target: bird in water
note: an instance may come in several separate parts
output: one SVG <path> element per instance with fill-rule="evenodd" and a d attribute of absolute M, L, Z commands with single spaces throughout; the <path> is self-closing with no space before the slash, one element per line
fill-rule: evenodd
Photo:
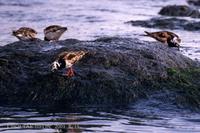
<path fill-rule="evenodd" d="M 179 49 L 181 41 L 181 40 L 178 35 L 177 35 L 174 33 L 167 31 L 151 32 L 149 32 L 145 31 L 146 35 L 144 36 L 148 36 L 153 38 L 160 42 L 165 43 L 163 44 L 168 44 L 169 47 L 178 47 Z"/>
<path fill-rule="evenodd" d="M 63 27 L 58 25 L 53 25 L 46 27 L 44 30 L 44 40 L 47 41 L 58 41 L 61 36 L 67 29 L 67 27 Z"/>
<path fill-rule="evenodd" d="M 17 30 L 12 32 L 12 35 L 16 37 L 20 40 L 24 41 L 29 40 L 35 40 L 36 38 L 37 33 L 34 29 L 27 27 L 22 27 Z"/>
<path fill-rule="evenodd" d="M 51 71 L 53 72 L 57 70 L 64 69 L 64 68 L 68 69 L 65 75 L 68 77 L 73 77 L 75 75 L 72 66 L 80 60 L 85 56 L 87 52 L 83 51 L 72 51 L 68 52 L 64 51 L 65 52 L 62 52 L 57 56 L 55 60 L 52 64 L 51 67 Z"/>

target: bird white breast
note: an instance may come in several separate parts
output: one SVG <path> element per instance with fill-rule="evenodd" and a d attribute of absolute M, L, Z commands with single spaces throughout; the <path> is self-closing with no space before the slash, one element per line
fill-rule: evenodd
<path fill-rule="evenodd" d="M 50 40 L 56 40 L 62 35 L 57 33 L 57 32 L 50 32 L 45 34 L 46 38 L 48 38 Z"/>
<path fill-rule="evenodd" d="M 26 41 L 27 40 L 31 39 L 32 37 L 21 34 L 17 34 L 16 36 L 18 39 Z"/>
<path fill-rule="evenodd" d="M 175 36 L 172 40 L 173 43 L 179 44 L 178 38 L 176 37 Z"/>
<path fill-rule="evenodd" d="M 65 60 L 66 68 L 72 67 L 73 63 L 72 65 L 68 60 Z"/>
<path fill-rule="evenodd" d="M 20 37 L 24 36 L 22 34 L 17 34 L 16 36 Z"/>

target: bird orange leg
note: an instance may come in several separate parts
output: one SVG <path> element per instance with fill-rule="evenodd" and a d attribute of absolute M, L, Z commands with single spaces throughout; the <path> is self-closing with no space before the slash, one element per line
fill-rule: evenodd
<path fill-rule="evenodd" d="M 68 73 L 66 73 L 68 77 L 73 77 L 74 76 L 74 72 L 72 67 L 70 67 L 67 72 Z"/>

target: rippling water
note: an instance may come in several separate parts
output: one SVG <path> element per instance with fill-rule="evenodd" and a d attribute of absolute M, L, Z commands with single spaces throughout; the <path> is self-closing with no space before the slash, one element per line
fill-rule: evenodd
<path fill-rule="evenodd" d="M 18 40 L 11 35 L 11 31 L 18 28 L 22 26 L 29 26 L 35 28 L 39 33 L 38 37 L 42 39 L 43 37 L 43 28 L 49 25 L 54 24 L 58 24 L 68 26 L 69 31 L 63 35 L 62 39 L 70 38 L 74 38 L 82 40 L 89 40 L 104 36 L 137 37 L 142 40 L 153 41 L 155 40 L 149 38 L 140 36 L 144 30 L 152 31 L 156 31 L 160 29 L 151 29 L 139 27 L 134 27 L 123 23 L 132 20 L 143 20 L 158 16 L 158 12 L 163 6 L 171 4 L 186 4 L 186 0 L 119 0 L 55 0 L 30 0 L 10 0 L 8 1 L 4 0 L 0 0 L 0 14 L 1 20 L 0 25 L 0 45 L 4 45 L 12 42 Z M 181 49 L 182 53 L 188 56 L 193 59 L 197 59 L 200 60 L 200 36 L 199 31 L 194 32 L 192 31 L 177 30 L 173 32 L 175 32 L 181 36 L 182 40 L 182 45 L 185 47 Z M 184 19 L 190 19 L 189 17 Z M 198 21 L 200 19 L 194 19 Z"/>
<path fill-rule="evenodd" d="M 18 40 L 11 35 L 11 31 L 23 26 L 28 26 L 37 30 L 39 34 L 38 37 L 42 39 L 43 37 L 43 28 L 52 24 L 60 24 L 68 27 L 69 31 L 62 36 L 62 39 L 70 38 L 74 38 L 82 40 L 89 40 L 104 36 L 137 37 L 142 40 L 151 41 L 155 41 L 149 38 L 140 36 L 144 30 L 151 31 L 156 31 L 160 29 L 152 29 L 133 26 L 123 23 L 132 20 L 144 20 L 159 16 L 158 12 L 163 6 L 171 4 L 186 4 L 186 0 L 104 0 L 35 0 L 0 0 L 0 15 L 1 19 L 0 24 L 0 46 L 13 42 Z M 32 109 L 10 108 L 4 107 L 0 107 L 0 131 L 5 133 L 10 132 L 16 133 L 37 132 L 43 133 L 50 132 L 64 132 L 67 130 L 70 132 L 112 132 L 155 133 L 172 133 L 177 132 L 181 133 L 200 132 L 200 118 L 199 114 L 196 114 L 174 110 L 162 111 L 148 108 L 138 109 L 134 107 L 104 109 L 94 108 L 83 108 L 67 110 L 60 112 L 49 113 Z M 175 32 L 180 35 L 183 41 L 182 44 L 185 47 L 181 49 L 182 53 L 193 59 L 200 59 L 200 36 L 199 31 L 195 31 L 175 30 Z M 190 18 L 189 18 L 184 19 L 195 20 Z"/>
<path fill-rule="evenodd" d="M 134 133 L 190 133 L 194 132 L 199 133 L 200 131 L 200 115 L 198 114 L 185 112 L 178 110 L 165 111 L 150 109 L 146 112 L 143 110 L 139 110 L 134 106 L 130 107 L 112 108 L 77 108 L 69 110 L 69 109 L 53 112 L 45 112 L 41 110 L 39 111 L 32 109 L 10 108 L 4 107 L 0 107 L 1 118 L 0 119 L 0 132 L 7 133 L 13 132 L 14 133 L 24 133 L 29 132 L 36 133 L 47 133 L 76 132 L 111 132 L 115 133 L 119 132 Z"/>

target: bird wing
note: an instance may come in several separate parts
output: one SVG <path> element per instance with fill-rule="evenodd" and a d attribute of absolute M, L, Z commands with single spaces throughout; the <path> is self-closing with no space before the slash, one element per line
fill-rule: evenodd
<path fill-rule="evenodd" d="M 37 33 L 34 29 L 27 27 L 22 27 L 17 31 L 21 32 L 25 32 L 23 33 L 28 32 L 33 34 L 37 34 Z"/>
<path fill-rule="evenodd" d="M 70 63 L 73 64 L 80 60 L 87 52 L 82 51 L 78 51 L 74 52 L 73 51 L 69 52 L 63 52 L 59 54 L 56 58 L 57 61 L 61 62 L 66 60 Z"/>
<path fill-rule="evenodd" d="M 55 32 L 61 29 L 62 27 L 58 25 L 52 25 L 50 26 L 49 26 L 44 29 L 44 33 L 53 32 Z"/>
<path fill-rule="evenodd" d="M 161 43 L 166 43 L 167 42 L 167 38 L 170 37 L 165 33 L 167 32 L 146 32 L 146 31 L 144 32 L 148 35 L 146 36 L 149 36 L 157 40 L 158 41 L 163 42 Z"/>
<path fill-rule="evenodd" d="M 67 56 L 67 60 L 71 63 L 73 64 L 80 60 L 80 59 L 87 53 L 83 51 L 80 51 L 76 52 L 72 52 Z"/>
<path fill-rule="evenodd" d="M 176 34 L 172 32 L 166 31 L 170 36 L 171 34 L 171 37 L 175 37 L 179 38 L 180 37 Z"/>

